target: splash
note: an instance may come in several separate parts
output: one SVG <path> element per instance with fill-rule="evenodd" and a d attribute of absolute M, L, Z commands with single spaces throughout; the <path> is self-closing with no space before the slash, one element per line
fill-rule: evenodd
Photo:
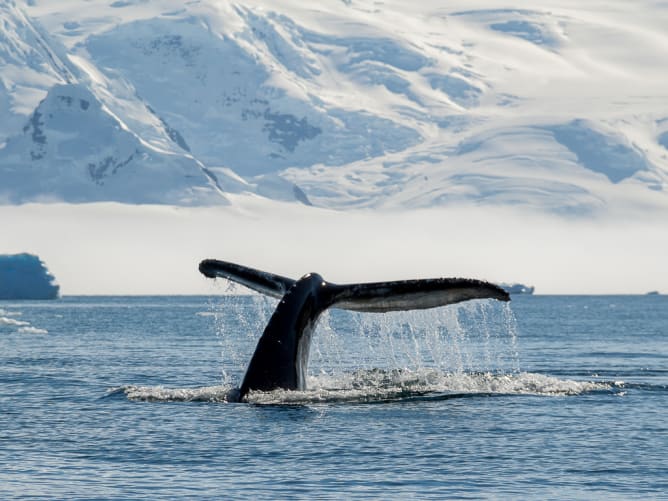
<path fill-rule="evenodd" d="M 248 295 L 227 295 L 223 297 L 223 303 L 217 303 L 211 300 L 209 304 L 209 315 L 213 320 L 221 351 L 221 358 L 223 362 L 221 369 L 221 385 L 239 386 L 246 366 L 251 357 L 256 344 L 277 304 L 277 300 L 258 294 Z M 234 291 L 236 285 L 228 281 L 216 281 L 228 284 L 226 292 Z"/>
<path fill-rule="evenodd" d="M 424 369 L 419 371 L 374 369 L 358 371 L 333 378 L 328 376 L 313 377 L 309 379 L 309 389 L 305 391 L 293 391 L 277 390 L 270 392 L 250 392 L 247 397 L 248 403 L 261 404 L 302 404 L 354 402 L 359 403 L 416 400 L 440 400 L 458 398 L 527 395 L 553 397 L 578 395 L 598 391 L 612 391 L 615 383 L 599 382 L 583 382 L 560 379 L 546 375 L 531 373 L 502 374 L 482 373 L 448 373 L 433 369 Z"/>
<path fill-rule="evenodd" d="M 484 300 L 476 300 L 432 309 L 378 314 L 352 312 L 333 308 L 322 314 L 311 349 L 306 391 L 250 392 L 246 401 L 256 404 L 302 404 L 351 402 L 356 403 L 510 395 L 564 396 L 611 389 L 611 384 L 603 382 L 578 382 L 520 371 L 517 321 L 508 303 Z M 236 401 L 236 391 L 259 338 L 276 307 L 277 301 L 260 294 L 246 295 L 224 295 L 221 302 L 210 300 L 209 311 L 196 313 L 213 320 L 220 344 L 222 363 L 220 385 L 200 388 L 175 388 L 128 386 L 113 390 L 125 394 L 128 399 L 141 401 L 216 402 Z"/>
<path fill-rule="evenodd" d="M 585 382 L 566 380 L 535 373 L 499 374 L 485 373 L 446 373 L 433 368 L 414 371 L 398 369 L 389 370 L 371 369 L 341 374 L 337 376 L 323 375 L 309 377 L 308 390 L 304 391 L 277 390 L 269 392 L 251 392 L 246 396 L 249 403 L 263 405 L 299 405 L 353 403 L 377 403 L 395 401 L 432 400 L 478 397 L 494 397 L 518 395 L 529 395 L 555 397 L 578 395 L 599 391 L 615 391 L 616 383 L 604 382 Z M 220 403 L 237 401 L 238 392 L 235 387 L 227 385 L 211 386 L 196 388 L 171 388 L 128 385 L 109 390 L 108 396 L 123 394 L 130 400 L 149 402 L 203 402 Z"/>
<path fill-rule="evenodd" d="M 507 304 L 494 301 L 477 300 L 433 309 L 375 314 L 351 312 L 334 308 L 324 312 L 320 319 L 311 348 L 309 368 L 309 375 L 324 375 L 335 376 L 361 369 L 371 370 L 377 368 L 417 371 L 430 368 L 452 373 L 475 372 L 512 373 L 520 371 L 517 350 L 517 324 L 512 310 Z M 221 384 L 238 386 L 259 338 L 276 307 L 277 301 L 262 295 L 224 295 L 222 302 L 210 301 L 208 312 L 197 313 L 212 318 L 221 347 L 222 369 Z"/>
<path fill-rule="evenodd" d="M 383 368 L 395 368 L 416 371 L 429 368 L 438 369 L 445 372 L 479 372 L 510 373 L 519 371 L 519 359 L 517 351 L 517 324 L 512 310 L 504 303 L 481 300 L 426 310 L 417 310 L 379 314 L 366 314 L 335 310 L 327 311 L 318 327 L 311 350 L 310 374 L 335 374 L 344 370 Z"/>
<path fill-rule="evenodd" d="M 110 389 L 107 394 L 107 397 L 122 394 L 126 395 L 129 400 L 151 402 L 226 402 L 234 400 L 235 389 L 228 386 L 212 386 L 196 388 L 167 388 L 160 386 L 151 387 L 128 385 Z"/>

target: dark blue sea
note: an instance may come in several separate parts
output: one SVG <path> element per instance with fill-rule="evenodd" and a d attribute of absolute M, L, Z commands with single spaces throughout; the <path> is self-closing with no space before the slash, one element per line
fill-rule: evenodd
<path fill-rule="evenodd" d="M 213 297 L 70 297 L 48 302 L 0 302 L 0 499 L 450 499 L 668 499 L 668 296 L 515 296 L 510 306 L 493 301 L 475 301 L 426 311 L 388 314 L 360 314 L 333 310 L 321 320 L 312 348 L 307 391 L 250 394 L 248 403 L 226 403 L 226 395 L 238 384 L 274 303 L 257 296 L 221 296 Z"/>

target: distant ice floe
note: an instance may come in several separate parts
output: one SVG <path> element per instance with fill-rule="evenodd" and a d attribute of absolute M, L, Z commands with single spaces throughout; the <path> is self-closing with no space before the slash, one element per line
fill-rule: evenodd
<path fill-rule="evenodd" d="M 520 283 L 502 283 L 498 285 L 503 288 L 507 292 L 512 295 L 516 295 L 520 294 L 525 295 L 529 295 L 533 294 L 535 289 L 534 286 L 527 285 Z"/>

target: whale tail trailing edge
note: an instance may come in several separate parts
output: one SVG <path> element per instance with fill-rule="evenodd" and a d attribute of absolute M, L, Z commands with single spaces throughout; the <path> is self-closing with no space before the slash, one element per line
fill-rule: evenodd
<path fill-rule="evenodd" d="M 321 290 L 323 306 L 363 312 L 383 312 L 432 308 L 474 299 L 490 298 L 505 301 L 511 300 L 508 293 L 497 285 L 475 279 L 455 278 L 436 278 L 370 283 L 348 284 L 337 284 L 324 282 Z M 297 281 L 278 275 L 219 260 L 209 259 L 200 262 L 199 271 L 209 278 L 224 278 L 241 284 L 251 289 L 278 299 L 282 298 Z"/>
<path fill-rule="evenodd" d="M 469 300 L 490 298 L 506 301 L 510 299 L 508 294 L 501 288 L 493 284 L 473 279 L 453 278 L 437 278 L 371 283 L 340 285 L 332 285 L 334 296 L 332 307 L 363 312 L 383 312 L 433 308 Z"/>

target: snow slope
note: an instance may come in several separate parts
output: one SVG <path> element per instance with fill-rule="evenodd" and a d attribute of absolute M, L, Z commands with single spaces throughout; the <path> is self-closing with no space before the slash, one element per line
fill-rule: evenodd
<path fill-rule="evenodd" d="M 510 2 L 487 0 L 419 3 L 327 0 L 315 6 L 293 1 L 274 3 L 260 0 L 238 3 L 202 0 L 185 3 L 172 0 L 101 0 L 62 2 L 9 0 L 0 6 L 4 29 L 0 37 L 0 158 L 0 193 L 5 203 L 59 199 L 74 202 L 102 200 L 199 205 L 226 203 L 226 193 L 247 193 L 334 208 L 375 207 L 389 209 L 467 205 L 510 206 L 565 215 L 589 216 L 625 206 L 639 211 L 668 209 L 668 101 L 665 90 L 668 5 L 660 2 L 541 0 L 522 10 Z M 62 93 L 90 101 L 95 116 L 57 104 Z M 44 123 L 44 142 L 36 129 L 47 107 L 54 116 Z"/>
<path fill-rule="evenodd" d="M 10 203 L 21 203 L 33 200 L 46 201 L 88 202 L 99 200 L 114 200 L 130 203 L 166 203 L 178 205 L 195 205 L 205 202 L 214 204 L 226 202 L 214 179 L 194 159 L 182 156 L 157 153 L 124 127 L 114 116 L 107 112 L 91 92 L 79 85 L 54 85 L 32 114 L 21 135 L 9 139 L 0 162 L 4 182 L 0 187 L 0 198 Z"/>

